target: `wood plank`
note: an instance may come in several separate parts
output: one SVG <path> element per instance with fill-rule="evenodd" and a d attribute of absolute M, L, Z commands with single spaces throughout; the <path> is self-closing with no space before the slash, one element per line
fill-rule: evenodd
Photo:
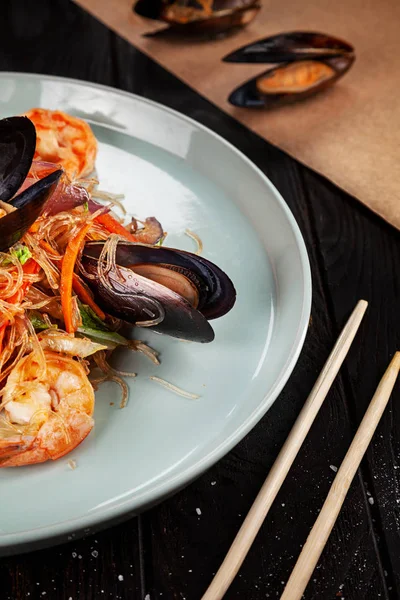
<path fill-rule="evenodd" d="M 52 548 L 21 555 L 0 559 L 1 599 L 6 600 L 51 600 L 68 600 L 69 598 L 87 600 L 109 599 L 118 600 L 143 600 L 144 594 L 141 585 L 137 519 L 131 519 L 125 523 L 89 537 Z"/>
<path fill-rule="evenodd" d="M 304 170 L 305 181 L 317 218 L 314 224 L 320 243 L 321 258 L 327 284 L 332 300 L 333 317 L 338 322 L 353 301 L 355 288 L 360 289 L 370 303 L 369 314 L 362 331 L 362 342 L 359 353 L 347 362 L 346 388 L 357 400 L 352 407 L 352 421 L 354 425 L 359 422 L 384 365 L 400 344 L 399 329 L 399 284 L 396 275 L 400 258 L 399 234 L 391 227 L 375 218 L 354 200 L 341 201 L 338 207 L 335 189 L 315 175 Z M 399 387 L 398 385 L 368 452 L 365 467 L 366 488 L 371 496 L 370 509 L 375 528 L 380 534 L 382 548 L 386 547 L 388 555 L 385 559 L 385 569 L 388 573 L 388 583 L 400 596 L 400 475 L 399 471 L 400 429 Z"/>

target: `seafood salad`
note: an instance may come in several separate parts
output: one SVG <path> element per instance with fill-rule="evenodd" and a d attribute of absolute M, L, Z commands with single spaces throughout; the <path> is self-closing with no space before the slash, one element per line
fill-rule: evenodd
<path fill-rule="evenodd" d="M 110 354 L 119 346 L 143 352 L 157 363 L 157 352 L 126 333 L 129 327 L 142 327 L 180 339 L 204 343 L 213 341 L 214 333 L 209 321 L 224 315 L 235 305 L 235 290 L 229 276 L 201 255 L 167 247 L 162 226 L 153 216 L 141 221 L 119 216 L 120 198 L 99 191 L 95 173 L 97 141 L 89 125 L 82 120 L 59 111 L 32 109 L 25 114 L 0 120 L 0 467 L 22 466 L 58 459 L 77 447 L 92 430 L 96 386 L 108 379 L 121 384 L 123 407 L 127 400 L 127 387 L 122 374 L 110 366 Z"/>

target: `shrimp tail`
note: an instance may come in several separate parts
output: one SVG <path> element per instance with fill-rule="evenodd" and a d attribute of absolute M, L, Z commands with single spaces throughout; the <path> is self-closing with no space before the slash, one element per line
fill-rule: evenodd
<path fill-rule="evenodd" d="M 0 467 L 14 467 L 40 463 L 50 460 L 55 460 L 63 456 L 71 451 L 83 441 L 93 428 L 94 422 L 92 417 L 84 413 L 75 411 L 65 419 L 63 427 L 59 427 L 56 419 L 52 419 L 45 424 L 41 429 L 39 434 L 36 438 L 32 437 L 23 437 L 18 441 L 14 441 L 7 444 L 4 441 L 0 443 Z M 4 446 L 4 455 L 1 447 Z"/>

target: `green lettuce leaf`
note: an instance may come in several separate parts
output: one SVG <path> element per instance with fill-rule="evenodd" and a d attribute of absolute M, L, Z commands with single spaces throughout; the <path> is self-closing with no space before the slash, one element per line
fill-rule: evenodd
<path fill-rule="evenodd" d="M 99 318 L 89 306 L 78 301 L 82 322 L 82 327 L 98 331 L 110 331 L 109 327 Z"/>
<path fill-rule="evenodd" d="M 82 321 L 82 325 L 78 328 L 78 332 L 88 337 L 94 341 L 100 342 L 106 345 L 110 348 L 114 348 L 119 345 L 127 345 L 128 341 L 126 338 L 116 332 L 110 330 L 110 329 L 94 312 L 89 306 L 78 301 Z"/>
<path fill-rule="evenodd" d="M 43 318 L 43 317 L 40 312 L 34 310 L 30 310 L 32 311 L 29 311 L 29 319 L 35 330 L 38 331 L 49 329 L 50 327 Z M 56 324 L 51 326 L 57 328 Z"/>
<path fill-rule="evenodd" d="M 117 346 L 124 345 L 128 345 L 128 340 L 121 335 L 116 332 L 110 331 L 102 331 L 84 327 L 79 327 L 77 332 L 84 336 L 90 338 L 92 341 L 100 343 L 107 346 L 109 349 L 113 349 Z"/>

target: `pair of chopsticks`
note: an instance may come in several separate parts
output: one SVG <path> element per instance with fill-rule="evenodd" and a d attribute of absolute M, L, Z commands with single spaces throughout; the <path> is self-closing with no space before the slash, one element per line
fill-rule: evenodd
<path fill-rule="evenodd" d="M 201 600 L 218 600 L 222 599 L 239 570 L 289 471 L 350 348 L 368 305 L 366 301 L 360 299 L 337 341 L 276 460 L 227 554 L 220 568 Z M 377 388 L 368 408 L 334 480 L 324 504 L 303 548 L 281 597 L 281 600 L 300 600 L 320 557 L 335 523 L 352 481 L 369 444 L 391 395 L 400 367 L 400 352 L 396 352 Z"/>

